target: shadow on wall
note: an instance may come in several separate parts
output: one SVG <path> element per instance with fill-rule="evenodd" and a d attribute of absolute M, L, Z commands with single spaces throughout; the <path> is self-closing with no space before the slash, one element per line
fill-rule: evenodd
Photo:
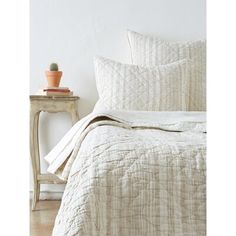
<path fill-rule="evenodd" d="M 92 112 L 94 107 L 96 103 L 96 101 L 92 101 L 86 98 L 82 97 L 80 97 L 79 102 L 78 108 L 80 119 Z M 80 113 L 80 110 L 84 111 L 83 112 L 83 114 Z"/>
<path fill-rule="evenodd" d="M 82 76 L 83 80 L 78 80 L 81 79 L 76 77 L 71 83 L 71 88 L 73 88 L 75 96 L 79 96 L 80 98 L 78 102 L 78 110 L 80 119 L 92 112 L 96 103 L 98 99 L 98 93 L 97 91 L 94 70 L 92 75 L 87 75 L 86 73 L 82 73 L 81 78 Z M 92 68 L 94 67 L 93 63 L 93 59 L 91 62 L 92 64 Z M 89 97 L 88 95 L 89 92 Z"/>

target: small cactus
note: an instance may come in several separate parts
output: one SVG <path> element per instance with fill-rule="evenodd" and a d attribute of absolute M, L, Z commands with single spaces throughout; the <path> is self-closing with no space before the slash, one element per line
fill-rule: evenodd
<path fill-rule="evenodd" d="M 58 65 L 55 63 L 51 63 L 50 67 L 50 71 L 58 71 Z"/>

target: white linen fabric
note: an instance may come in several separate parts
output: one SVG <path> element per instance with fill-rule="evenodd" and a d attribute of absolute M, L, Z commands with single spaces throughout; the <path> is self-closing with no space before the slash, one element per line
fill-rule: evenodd
<path fill-rule="evenodd" d="M 188 104 L 186 104 L 186 98 L 188 98 L 188 85 L 186 82 L 186 76 L 188 73 L 187 69 L 190 62 L 184 60 L 164 65 L 152 67 L 144 67 L 140 66 L 123 64 L 112 60 L 100 57 L 95 57 L 95 71 L 97 88 L 99 96 L 99 100 L 95 106 L 95 110 L 105 109 L 122 110 L 134 110 L 157 111 L 183 111 L 187 110 Z"/>
<path fill-rule="evenodd" d="M 67 172 L 69 177 L 53 231 L 53 236 L 92 235 L 121 235 L 128 236 L 145 235 L 149 236 L 160 235 L 173 235 L 178 236 L 187 235 L 202 236 L 206 234 L 205 224 L 206 218 L 205 173 L 205 156 L 206 152 L 205 139 L 205 114 L 201 112 L 160 112 L 103 111 L 91 114 L 77 123 L 56 147 L 46 158 L 52 168 L 52 173 L 59 173 L 59 177 L 67 179 Z M 56 165 L 56 159 L 60 159 L 61 163 Z"/>
<path fill-rule="evenodd" d="M 190 74 L 188 75 L 189 83 L 189 105 L 188 110 L 193 111 L 206 111 L 206 43 L 204 40 L 184 42 L 169 42 L 155 37 L 144 35 L 128 30 L 127 33 L 131 51 L 131 55 L 133 64 L 145 66 L 154 66 L 174 62 L 183 59 L 187 58 L 192 59 L 195 69 L 190 71 Z"/>

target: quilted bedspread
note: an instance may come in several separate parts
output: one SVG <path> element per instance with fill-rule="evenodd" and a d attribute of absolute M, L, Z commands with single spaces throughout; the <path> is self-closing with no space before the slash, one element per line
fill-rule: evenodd
<path fill-rule="evenodd" d="M 49 163 L 49 171 L 56 174 L 61 178 L 68 180 L 53 231 L 53 235 L 60 236 L 65 235 L 70 236 L 74 235 L 85 236 L 131 236 L 135 235 L 152 236 L 156 235 L 165 236 L 201 236 L 206 235 L 206 185 L 205 176 L 206 168 L 205 164 L 206 146 L 205 113 L 201 112 L 122 112 L 106 111 L 108 112 L 93 113 L 80 121 L 76 124 L 46 158 Z"/>

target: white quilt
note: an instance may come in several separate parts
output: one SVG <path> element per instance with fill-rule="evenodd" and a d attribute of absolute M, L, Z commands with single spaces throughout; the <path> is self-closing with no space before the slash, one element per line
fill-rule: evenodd
<path fill-rule="evenodd" d="M 98 113 L 93 113 L 77 123 L 45 159 L 50 163 L 49 171 L 57 174 L 62 178 L 68 180 L 59 212 L 56 218 L 53 235 L 68 235 L 91 236 L 100 235 L 123 236 L 143 235 L 147 236 L 162 235 L 175 236 L 192 235 L 201 236 L 206 234 L 206 224 L 205 161 L 206 150 L 205 135 L 205 113 L 201 112 L 126 112 L 105 111 Z"/>

